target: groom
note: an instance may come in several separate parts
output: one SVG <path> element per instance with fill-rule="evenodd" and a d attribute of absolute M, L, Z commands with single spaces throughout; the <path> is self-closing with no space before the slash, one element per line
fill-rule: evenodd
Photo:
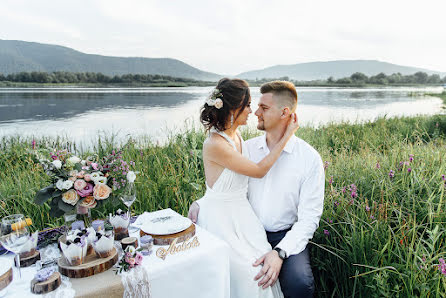
<path fill-rule="evenodd" d="M 318 226 L 323 209 L 325 179 L 322 161 L 316 150 L 303 140 L 293 136 L 288 142 L 279 158 L 264 178 L 249 178 L 248 197 L 254 211 L 265 228 L 268 240 L 273 249 L 257 260 L 253 266 L 264 265 L 255 278 L 263 288 L 270 286 L 279 278 L 284 297 L 312 297 L 314 290 L 314 282 L 307 245 Z M 250 159 L 256 163 L 263 159 L 281 138 L 287 127 L 290 114 L 296 110 L 297 104 L 297 93 L 295 87 L 292 83 L 284 81 L 274 81 L 263 84 L 260 89 L 261 95 L 255 114 L 258 118 L 258 130 L 264 130 L 266 134 L 246 141 Z M 189 212 L 189 216 L 195 223 L 198 217 L 199 209 L 198 204 L 192 203 Z"/>

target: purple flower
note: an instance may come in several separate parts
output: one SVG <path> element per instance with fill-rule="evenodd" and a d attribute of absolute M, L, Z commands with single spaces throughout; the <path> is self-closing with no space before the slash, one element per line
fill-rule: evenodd
<path fill-rule="evenodd" d="M 445 260 L 442 258 L 439 259 L 440 264 L 438 266 L 439 271 L 444 275 L 446 276 L 446 267 Z"/>
<path fill-rule="evenodd" d="M 354 198 L 358 197 L 357 196 L 357 195 L 356 191 L 352 191 L 351 193 L 351 197 Z"/>
<path fill-rule="evenodd" d="M 335 201 L 334 204 L 335 207 L 339 206 L 339 202 L 337 201 Z"/>
<path fill-rule="evenodd" d="M 366 206 L 365 209 L 368 213 L 370 211 L 370 207 L 368 206 Z"/>
<path fill-rule="evenodd" d="M 374 219 L 376 218 L 372 215 L 371 214 L 370 219 L 374 220 L 372 219 Z"/>
<path fill-rule="evenodd" d="M 332 175 L 328 183 L 331 185 L 333 182 L 333 177 Z"/>
<path fill-rule="evenodd" d="M 376 167 L 378 169 L 380 169 L 380 165 L 378 161 L 377 160 Z"/>
<path fill-rule="evenodd" d="M 394 178 L 394 171 L 392 170 L 390 170 L 389 175 L 390 178 Z"/>
<path fill-rule="evenodd" d="M 446 181 L 446 176 L 444 175 L 442 175 L 442 180 L 445 181 Z"/>
<path fill-rule="evenodd" d="M 346 191 L 346 187 L 344 186 L 343 190 L 342 188 L 342 193 L 345 193 Z"/>
<path fill-rule="evenodd" d="M 353 192 L 356 192 L 357 188 L 358 187 L 354 184 L 351 184 L 349 190 Z"/>
<path fill-rule="evenodd" d="M 324 229 L 323 231 L 326 236 L 328 236 L 330 234 L 328 230 Z"/>
<path fill-rule="evenodd" d="M 410 173 L 412 171 L 411 168 L 409 168 L 406 170 Z"/>
<path fill-rule="evenodd" d="M 91 183 L 87 183 L 86 187 L 84 189 L 78 190 L 77 191 L 78 195 L 82 197 L 86 197 L 92 194 L 93 193 L 94 185 Z"/>
<path fill-rule="evenodd" d="M 34 150 L 36 146 L 36 142 L 33 138 L 32 143 L 32 149 Z"/>
<path fill-rule="evenodd" d="M 325 171 L 328 167 L 330 163 L 331 162 L 325 161 L 324 164 L 324 169 Z"/>
<path fill-rule="evenodd" d="M 410 158 L 409 159 L 411 163 L 414 159 L 414 154 L 411 154 L 409 156 Z"/>

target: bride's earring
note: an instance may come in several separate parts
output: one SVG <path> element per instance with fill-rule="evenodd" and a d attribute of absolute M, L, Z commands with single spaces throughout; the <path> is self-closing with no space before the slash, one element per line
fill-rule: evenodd
<path fill-rule="evenodd" d="M 233 114 L 231 114 L 231 118 L 230 122 L 231 124 L 231 128 L 233 125 L 234 119 Z"/>

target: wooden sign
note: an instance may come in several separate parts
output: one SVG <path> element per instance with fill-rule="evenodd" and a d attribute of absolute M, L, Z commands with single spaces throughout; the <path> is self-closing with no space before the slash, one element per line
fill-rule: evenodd
<path fill-rule="evenodd" d="M 177 239 L 174 239 L 170 244 L 168 248 L 166 249 L 162 247 L 157 249 L 156 253 L 157 257 L 158 257 L 164 260 L 169 254 L 173 255 L 180 252 L 191 249 L 191 248 L 198 247 L 200 244 L 198 240 L 197 236 L 196 236 L 189 241 L 185 241 L 181 243 L 183 244 L 177 244 Z"/>

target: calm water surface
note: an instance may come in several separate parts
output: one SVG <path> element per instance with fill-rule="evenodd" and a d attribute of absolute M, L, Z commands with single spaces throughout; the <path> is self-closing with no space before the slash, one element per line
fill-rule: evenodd
<path fill-rule="evenodd" d="M 129 136 L 147 136 L 156 141 L 163 141 L 170 134 L 179 132 L 187 126 L 199 126 L 199 110 L 212 87 L 188 87 L 183 88 L 64 88 L 0 89 L 0 137 L 12 135 L 35 136 L 66 136 L 74 141 L 88 145 L 97 140 L 98 133 L 117 135 L 119 139 L 125 139 Z M 357 122 L 372 120 L 380 116 L 425 115 L 442 113 L 442 99 L 422 96 L 424 92 L 441 92 L 443 88 L 363 88 L 359 89 L 345 88 L 298 88 L 299 97 L 298 114 L 301 125 L 319 126 L 327 123 L 344 121 Z M 258 87 L 251 89 L 253 100 L 253 111 L 257 107 L 258 99 L 260 95 Z M 249 120 L 249 125 L 255 127 L 257 120 L 252 113 Z"/>

